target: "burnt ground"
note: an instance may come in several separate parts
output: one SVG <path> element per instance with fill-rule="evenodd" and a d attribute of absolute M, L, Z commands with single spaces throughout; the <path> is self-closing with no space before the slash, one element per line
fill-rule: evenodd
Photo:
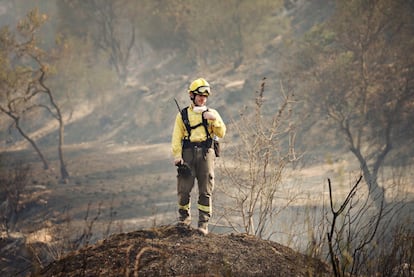
<path fill-rule="evenodd" d="M 39 276 L 195 276 L 332 276 L 327 265 L 319 261 L 298 253 L 289 248 L 272 241 L 261 240 L 256 237 L 242 234 L 232 234 L 222 235 L 211 233 L 206 236 L 199 234 L 197 230 L 190 227 L 174 226 L 170 225 L 114 235 L 93 245 L 88 246 L 69 254 L 63 258 L 52 263 L 40 272 Z"/>
<path fill-rule="evenodd" d="M 13 233 L 0 239 L 0 276 L 7 276 L 42 276 L 198 276 L 212 275 L 219 276 L 329 276 L 329 266 L 275 242 L 241 234 L 220 234 L 214 229 L 206 236 L 202 236 L 195 229 L 174 227 L 175 197 L 175 170 L 168 159 L 168 144 L 142 145 L 83 144 L 68 146 L 66 150 L 71 177 L 70 182 L 66 184 L 59 183 L 56 160 L 52 164 L 52 169 L 45 172 L 34 155 L 23 152 L 8 153 L 8 165 L 24 156 L 32 166 L 26 190 L 22 196 L 21 210 Z M 159 202 L 169 204 L 164 208 L 151 206 Z M 124 222 L 132 222 L 129 227 Z"/>

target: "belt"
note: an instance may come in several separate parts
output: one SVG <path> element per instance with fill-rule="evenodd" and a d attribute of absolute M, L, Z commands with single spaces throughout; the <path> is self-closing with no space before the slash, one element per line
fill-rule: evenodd
<path fill-rule="evenodd" d="M 202 142 L 192 142 L 188 140 L 183 140 L 183 147 L 184 149 L 189 148 L 211 148 L 213 144 L 210 142 L 212 142 L 211 140 L 207 140 Z"/>
<path fill-rule="evenodd" d="M 193 147 L 202 147 L 206 145 L 206 143 L 204 142 L 190 142 L 190 146 Z"/>

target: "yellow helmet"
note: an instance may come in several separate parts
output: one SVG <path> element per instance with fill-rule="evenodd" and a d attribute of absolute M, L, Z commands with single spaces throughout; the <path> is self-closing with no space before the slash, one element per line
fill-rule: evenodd
<path fill-rule="evenodd" d="M 191 83 L 188 90 L 189 93 L 192 93 L 200 95 L 209 96 L 210 94 L 210 86 L 208 82 L 203 78 L 198 78 Z"/>

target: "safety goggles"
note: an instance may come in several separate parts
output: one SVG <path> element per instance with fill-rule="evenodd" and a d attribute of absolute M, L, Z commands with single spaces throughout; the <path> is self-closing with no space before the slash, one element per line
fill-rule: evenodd
<path fill-rule="evenodd" d="M 192 92 L 194 93 L 202 95 L 204 95 L 208 96 L 210 93 L 210 87 L 208 86 L 201 86 L 199 87 L 195 90 Z"/>

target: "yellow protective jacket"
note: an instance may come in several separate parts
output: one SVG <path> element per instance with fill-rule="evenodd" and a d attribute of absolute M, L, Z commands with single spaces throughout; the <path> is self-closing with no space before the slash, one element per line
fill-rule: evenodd
<path fill-rule="evenodd" d="M 177 113 L 174 127 L 172 137 L 172 152 L 174 159 L 178 159 L 182 157 L 182 140 L 188 136 L 186 128 L 181 116 L 181 113 Z M 207 140 L 207 137 L 204 126 L 200 123 L 202 123 L 202 113 L 196 113 L 193 109 L 193 105 L 190 105 L 188 109 L 188 119 L 190 123 L 190 126 L 196 126 L 198 123 L 200 126 L 192 130 L 190 140 L 192 142 L 201 142 Z M 208 107 L 208 111 L 214 113 L 216 120 L 208 120 L 208 129 L 211 137 L 217 136 L 219 138 L 224 138 L 226 131 L 226 127 L 221 117 L 217 111 Z"/>

